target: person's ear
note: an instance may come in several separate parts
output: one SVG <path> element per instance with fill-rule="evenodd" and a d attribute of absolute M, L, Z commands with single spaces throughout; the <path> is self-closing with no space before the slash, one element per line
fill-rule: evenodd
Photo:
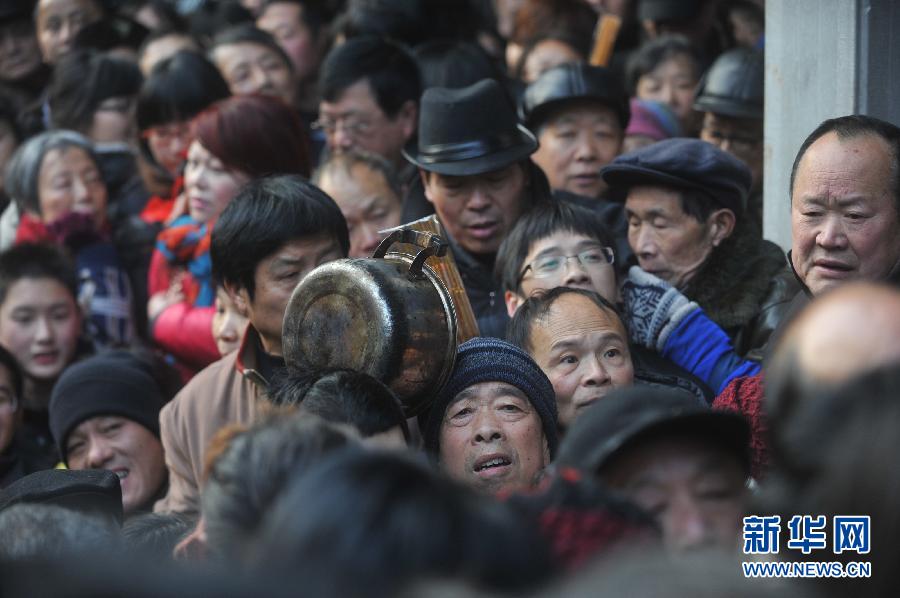
<path fill-rule="evenodd" d="M 397 119 L 398 118 L 402 127 L 402 131 L 405 139 L 410 139 L 417 129 L 418 119 L 418 108 L 415 102 L 411 100 L 407 100 L 401 107 L 398 113 Z"/>
<path fill-rule="evenodd" d="M 544 467 L 548 466 L 551 462 L 551 458 L 550 454 L 549 445 L 546 435 L 543 435 L 543 447 Z"/>
<path fill-rule="evenodd" d="M 425 198 L 431 203 L 434 204 L 434 200 L 432 190 L 429 183 L 429 175 L 430 173 L 420 168 L 419 173 L 423 186 Z"/>
<path fill-rule="evenodd" d="M 714 247 L 718 247 L 721 243 L 731 235 L 736 224 L 736 219 L 735 215 L 731 210 L 722 208 L 713 212 L 708 219 L 709 225 L 710 242 Z"/>
<path fill-rule="evenodd" d="M 224 282 L 223 286 L 227 294 L 238 312 L 245 317 L 249 317 L 249 295 L 244 287 L 233 284 L 234 283 Z"/>
<path fill-rule="evenodd" d="M 507 290 L 504 294 L 504 299 L 507 309 L 508 316 L 512 318 L 517 310 L 524 301 L 522 297 L 512 291 Z"/>

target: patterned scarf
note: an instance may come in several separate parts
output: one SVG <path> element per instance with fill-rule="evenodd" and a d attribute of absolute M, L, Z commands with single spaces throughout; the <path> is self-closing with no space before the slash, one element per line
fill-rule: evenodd
<path fill-rule="evenodd" d="M 197 307 L 213 306 L 215 297 L 215 290 L 212 280 L 211 258 L 209 253 L 212 225 L 198 223 L 189 216 L 181 216 L 157 236 L 157 248 L 171 265 L 186 268 L 197 283 L 196 293 L 191 293 L 185 299 Z"/>

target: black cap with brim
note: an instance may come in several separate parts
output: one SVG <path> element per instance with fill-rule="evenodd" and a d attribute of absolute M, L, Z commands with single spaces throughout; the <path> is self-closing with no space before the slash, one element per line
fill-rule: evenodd
<path fill-rule="evenodd" d="M 498 170 L 527 158 L 538 149 L 538 143 L 534 135 L 522 125 L 518 125 L 517 134 L 512 136 L 498 136 L 492 139 L 481 139 L 468 142 L 443 144 L 428 147 L 425 151 L 421 151 L 416 140 L 412 140 L 402 151 L 404 157 L 413 164 L 424 170 L 444 175 L 457 176 L 475 175 Z"/>
<path fill-rule="evenodd" d="M 121 488 L 119 478 L 115 473 L 105 470 L 78 470 L 50 469 L 36 472 L 19 479 L 0 491 L 0 511 L 16 504 L 51 504 L 90 514 L 101 514 L 109 517 L 120 523 L 123 518 L 123 509 Z"/>
<path fill-rule="evenodd" d="M 737 457 L 746 471 L 750 472 L 750 456 L 749 452 L 750 430 L 747 421 L 737 413 L 713 410 L 698 401 L 696 397 L 679 389 L 639 386 L 614 391 L 590 407 L 569 429 L 560 446 L 556 462 L 561 466 L 569 466 L 597 473 L 615 457 L 643 441 L 671 434 L 682 434 L 689 437 L 708 440 L 726 448 Z"/>

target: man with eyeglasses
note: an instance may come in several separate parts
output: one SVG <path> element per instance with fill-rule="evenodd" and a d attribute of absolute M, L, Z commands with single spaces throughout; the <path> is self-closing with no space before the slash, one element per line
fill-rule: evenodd
<path fill-rule="evenodd" d="M 755 227 L 747 217 L 746 204 L 752 181 L 751 172 L 740 160 L 709 143 L 694 139 L 676 138 L 662 141 L 618 157 L 602 170 L 602 175 L 616 196 L 624 199 L 625 214 L 628 221 L 628 241 L 642 269 L 666 282 L 702 308 L 709 318 L 727 333 L 738 355 L 760 357 L 759 352 L 788 309 L 798 287 L 787 265 L 785 255 L 776 244 L 761 239 Z"/>
<path fill-rule="evenodd" d="M 421 84 L 418 68 L 413 57 L 398 44 L 374 37 L 363 37 L 350 40 L 334 48 L 326 57 L 321 67 L 319 85 L 322 98 L 319 107 L 319 119 L 312 125 L 324 133 L 328 150 L 339 153 L 355 149 L 381 155 L 395 166 L 404 181 L 415 174 L 402 157 L 401 150 L 416 131 Z"/>
<path fill-rule="evenodd" d="M 700 138 L 731 154 L 740 160 L 750 169 L 752 180 L 747 206 L 747 218 L 762 232 L 763 141 L 764 62 L 762 53 L 745 47 L 724 53 L 715 61 L 698 86 L 693 109 L 704 114 Z"/>

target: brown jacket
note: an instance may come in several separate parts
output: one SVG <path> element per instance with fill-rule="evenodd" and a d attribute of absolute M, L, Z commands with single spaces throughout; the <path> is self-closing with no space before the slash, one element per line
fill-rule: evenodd
<path fill-rule="evenodd" d="M 264 411 L 268 402 L 265 396 L 267 382 L 256 369 L 256 349 L 258 345 L 258 335 L 252 326 L 248 326 L 240 348 L 199 372 L 160 412 L 160 432 L 169 474 L 169 487 L 167 495 L 155 504 L 154 512 L 173 512 L 193 515 L 199 513 L 199 497 L 206 450 L 211 439 L 221 427 L 232 424 L 250 424 Z"/>

